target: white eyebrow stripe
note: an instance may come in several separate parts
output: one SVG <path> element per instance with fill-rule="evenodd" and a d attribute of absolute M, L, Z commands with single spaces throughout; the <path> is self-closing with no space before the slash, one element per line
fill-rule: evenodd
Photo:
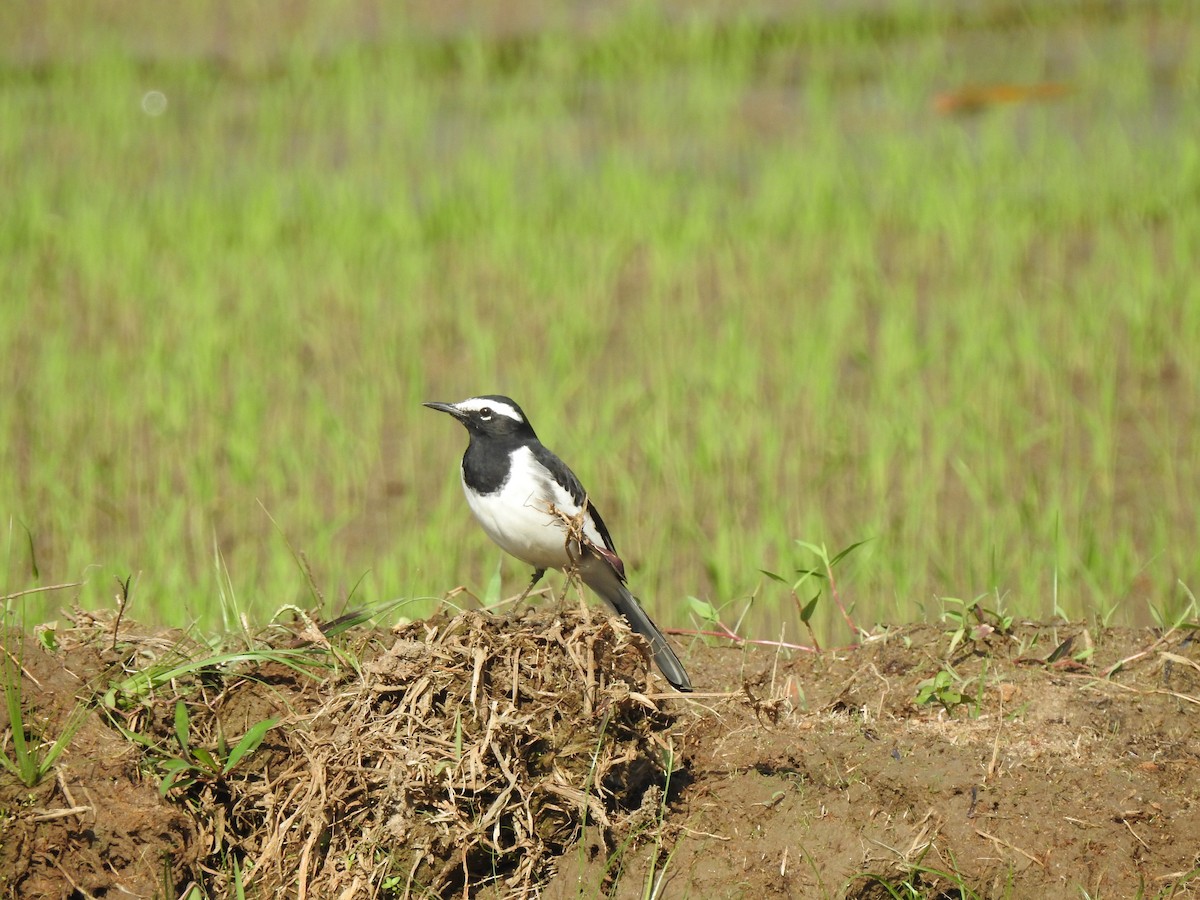
<path fill-rule="evenodd" d="M 470 398 L 455 405 L 462 411 L 478 412 L 486 407 L 491 409 L 494 413 L 505 416 L 519 422 L 525 422 L 524 418 L 510 405 L 506 403 L 482 398 Z"/>

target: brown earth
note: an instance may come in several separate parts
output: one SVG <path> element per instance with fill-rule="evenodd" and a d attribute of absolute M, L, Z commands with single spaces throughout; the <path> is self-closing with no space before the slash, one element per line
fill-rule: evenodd
<path fill-rule="evenodd" d="M 176 634 L 153 634 L 83 615 L 42 642 L 9 636 L 8 649 L 24 668 L 20 683 L 26 729 L 33 739 L 53 740 L 82 701 L 91 709 L 64 756 L 33 789 L 0 772 L 0 893 L 19 898 L 153 897 L 227 896 L 240 878 L 249 896 L 364 897 L 435 896 L 660 897 L 1191 897 L 1200 885 L 1200 652 L 1187 629 L 1167 633 L 1022 623 L 1006 634 L 985 626 L 959 637 L 927 624 L 890 628 L 851 648 L 795 655 L 767 646 L 708 646 L 680 637 L 698 694 L 666 692 L 628 631 L 599 616 L 561 609 L 503 617 L 474 613 L 336 639 L 272 657 L 198 665 L 210 651 Z M 253 724 L 276 717 L 261 745 L 223 772 L 230 751 Z M 207 750 L 217 769 L 191 768 L 163 798 L 160 785 L 173 760 L 198 760 Z M 944 670 L 940 699 L 917 703 L 920 685 Z M 189 713 L 188 753 L 179 746 L 179 706 Z M 127 679 L 148 670 L 166 674 L 151 687 Z M 14 755 L 8 716 L 0 713 L 6 755 Z M 274 634 L 276 648 L 298 643 L 293 634 Z"/>

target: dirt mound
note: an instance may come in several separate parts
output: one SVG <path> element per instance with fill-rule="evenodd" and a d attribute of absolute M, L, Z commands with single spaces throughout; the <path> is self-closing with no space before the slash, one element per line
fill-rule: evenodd
<path fill-rule="evenodd" d="M 577 835 L 585 818 L 619 836 L 653 785 L 664 783 L 670 746 L 669 721 L 643 693 L 647 666 L 642 650 L 616 621 L 530 615 L 514 621 L 471 613 L 412 626 L 400 632 L 387 650 L 339 678 L 322 705 L 294 719 L 295 727 L 275 733 L 283 745 L 273 748 L 282 767 L 264 786 L 274 799 L 261 846 L 241 848 L 256 864 L 254 879 L 280 885 L 295 878 L 319 897 L 391 883 L 396 894 L 459 893 L 481 882 L 500 880 L 511 887 L 528 887 L 542 879 L 547 866 Z M 252 825 L 258 803 L 248 792 L 237 805 L 251 807 L 236 819 Z"/>
<path fill-rule="evenodd" d="M 25 692 L 25 720 L 54 735 L 79 703 L 101 698 L 60 771 L 40 785 L 44 803 L 22 804 L 20 784 L 5 778 L 5 809 L 13 810 L 2 839 L 12 895 L 68 897 L 75 888 L 95 896 L 119 887 L 140 896 L 172 895 L 193 880 L 215 895 L 250 888 L 299 891 L 310 896 L 445 895 L 494 881 L 519 892 L 537 884 L 586 822 L 599 828 L 611 846 L 658 809 L 677 758 L 672 749 L 671 721 L 644 692 L 648 669 L 643 645 L 616 619 L 533 613 L 509 618 L 466 613 L 420 623 L 349 646 L 208 655 L 191 642 L 124 636 L 108 660 L 92 651 L 87 679 L 69 671 L 97 641 L 78 632 L 58 635 L 60 653 L 47 654 L 27 641 L 20 655 L 59 688 Z M 74 808 L 72 797 L 88 797 L 73 813 L 52 820 L 44 813 L 53 793 Z M 258 729 L 262 739 L 235 759 L 241 737 Z M 142 861 L 137 880 L 119 870 L 127 860 Z M 111 787 L 114 797 L 98 794 L 94 778 Z M 123 824 L 121 830 L 99 825 L 105 816 Z"/>
<path fill-rule="evenodd" d="M 769 648 L 692 647 L 686 657 L 696 684 L 729 693 L 648 694 L 645 647 L 618 622 L 570 610 L 503 617 L 468 613 L 327 643 L 301 645 L 295 633 L 220 652 L 176 634 L 149 634 L 86 616 L 40 641 L 9 639 L 8 648 L 25 668 L 20 680 L 24 734 L 49 744 L 82 708 L 85 718 L 66 752 L 33 789 L 0 772 L 0 890 L 9 897 L 180 896 L 194 885 L 206 896 L 283 895 L 322 897 L 507 896 L 906 897 L 1147 896 L 1188 896 L 1200 882 L 1196 835 L 1200 833 L 1200 652 L 1185 629 L 1166 634 L 1030 624 L 953 633 L 923 625 L 889 629 L 853 647 L 790 658 Z M 13 754 L 11 727 L 3 716 L 4 753 Z"/>

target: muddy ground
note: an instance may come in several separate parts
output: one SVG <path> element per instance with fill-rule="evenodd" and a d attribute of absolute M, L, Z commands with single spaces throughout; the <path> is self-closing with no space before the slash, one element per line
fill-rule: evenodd
<path fill-rule="evenodd" d="M 389 632 L 354 629 L 325 646 L 311 628 L 260 636 L 283 653 L 203 662 L 215 652 L 178 634 L 156 634 L 85 614 L 48 635 L 7 641 L 11 659 L 19 660 L 24 723 L 31 740 L 51 741 L 81 707 L 83 724 L 59 760 L 32 789 L 0 773 L 0 894 L 23 898 L 228 896 L 241 884 L 248 896 L 359 897 L 441 896 L 660 897 L 1192 897 L 1200 884 L 1200 651 L 1186 628 L 1168 633 L 1017 622 L 1008 634 L 986 626 L 958 634 L 926 624 L 882 629 L 857 646 L 811 654 L 677 637 L 698 692 L 689 698 L 669 692 L 626 630 L 593 613 L 545 608 L 506 618 L 471 612 Z M 226 768 L 232 750 L 255 724 L 271 720 L 261 743 Z M 15 753 L 7 714 L 0 714 L 6 754 Z"/>

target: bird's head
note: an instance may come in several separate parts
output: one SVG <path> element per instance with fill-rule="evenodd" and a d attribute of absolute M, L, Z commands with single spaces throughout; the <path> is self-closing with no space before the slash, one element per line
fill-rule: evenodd
<path fill-rule="evenodd" d="M 472 436 L 493 437 L 526 436 L 535 437 L 533 430 L 518 404 L 510 398 L 499 395 L 485 395 L 464 400 L 457 403 L 431 402 L 422 403 L 426 407 L 447 413 L 460 421 Z"/>

